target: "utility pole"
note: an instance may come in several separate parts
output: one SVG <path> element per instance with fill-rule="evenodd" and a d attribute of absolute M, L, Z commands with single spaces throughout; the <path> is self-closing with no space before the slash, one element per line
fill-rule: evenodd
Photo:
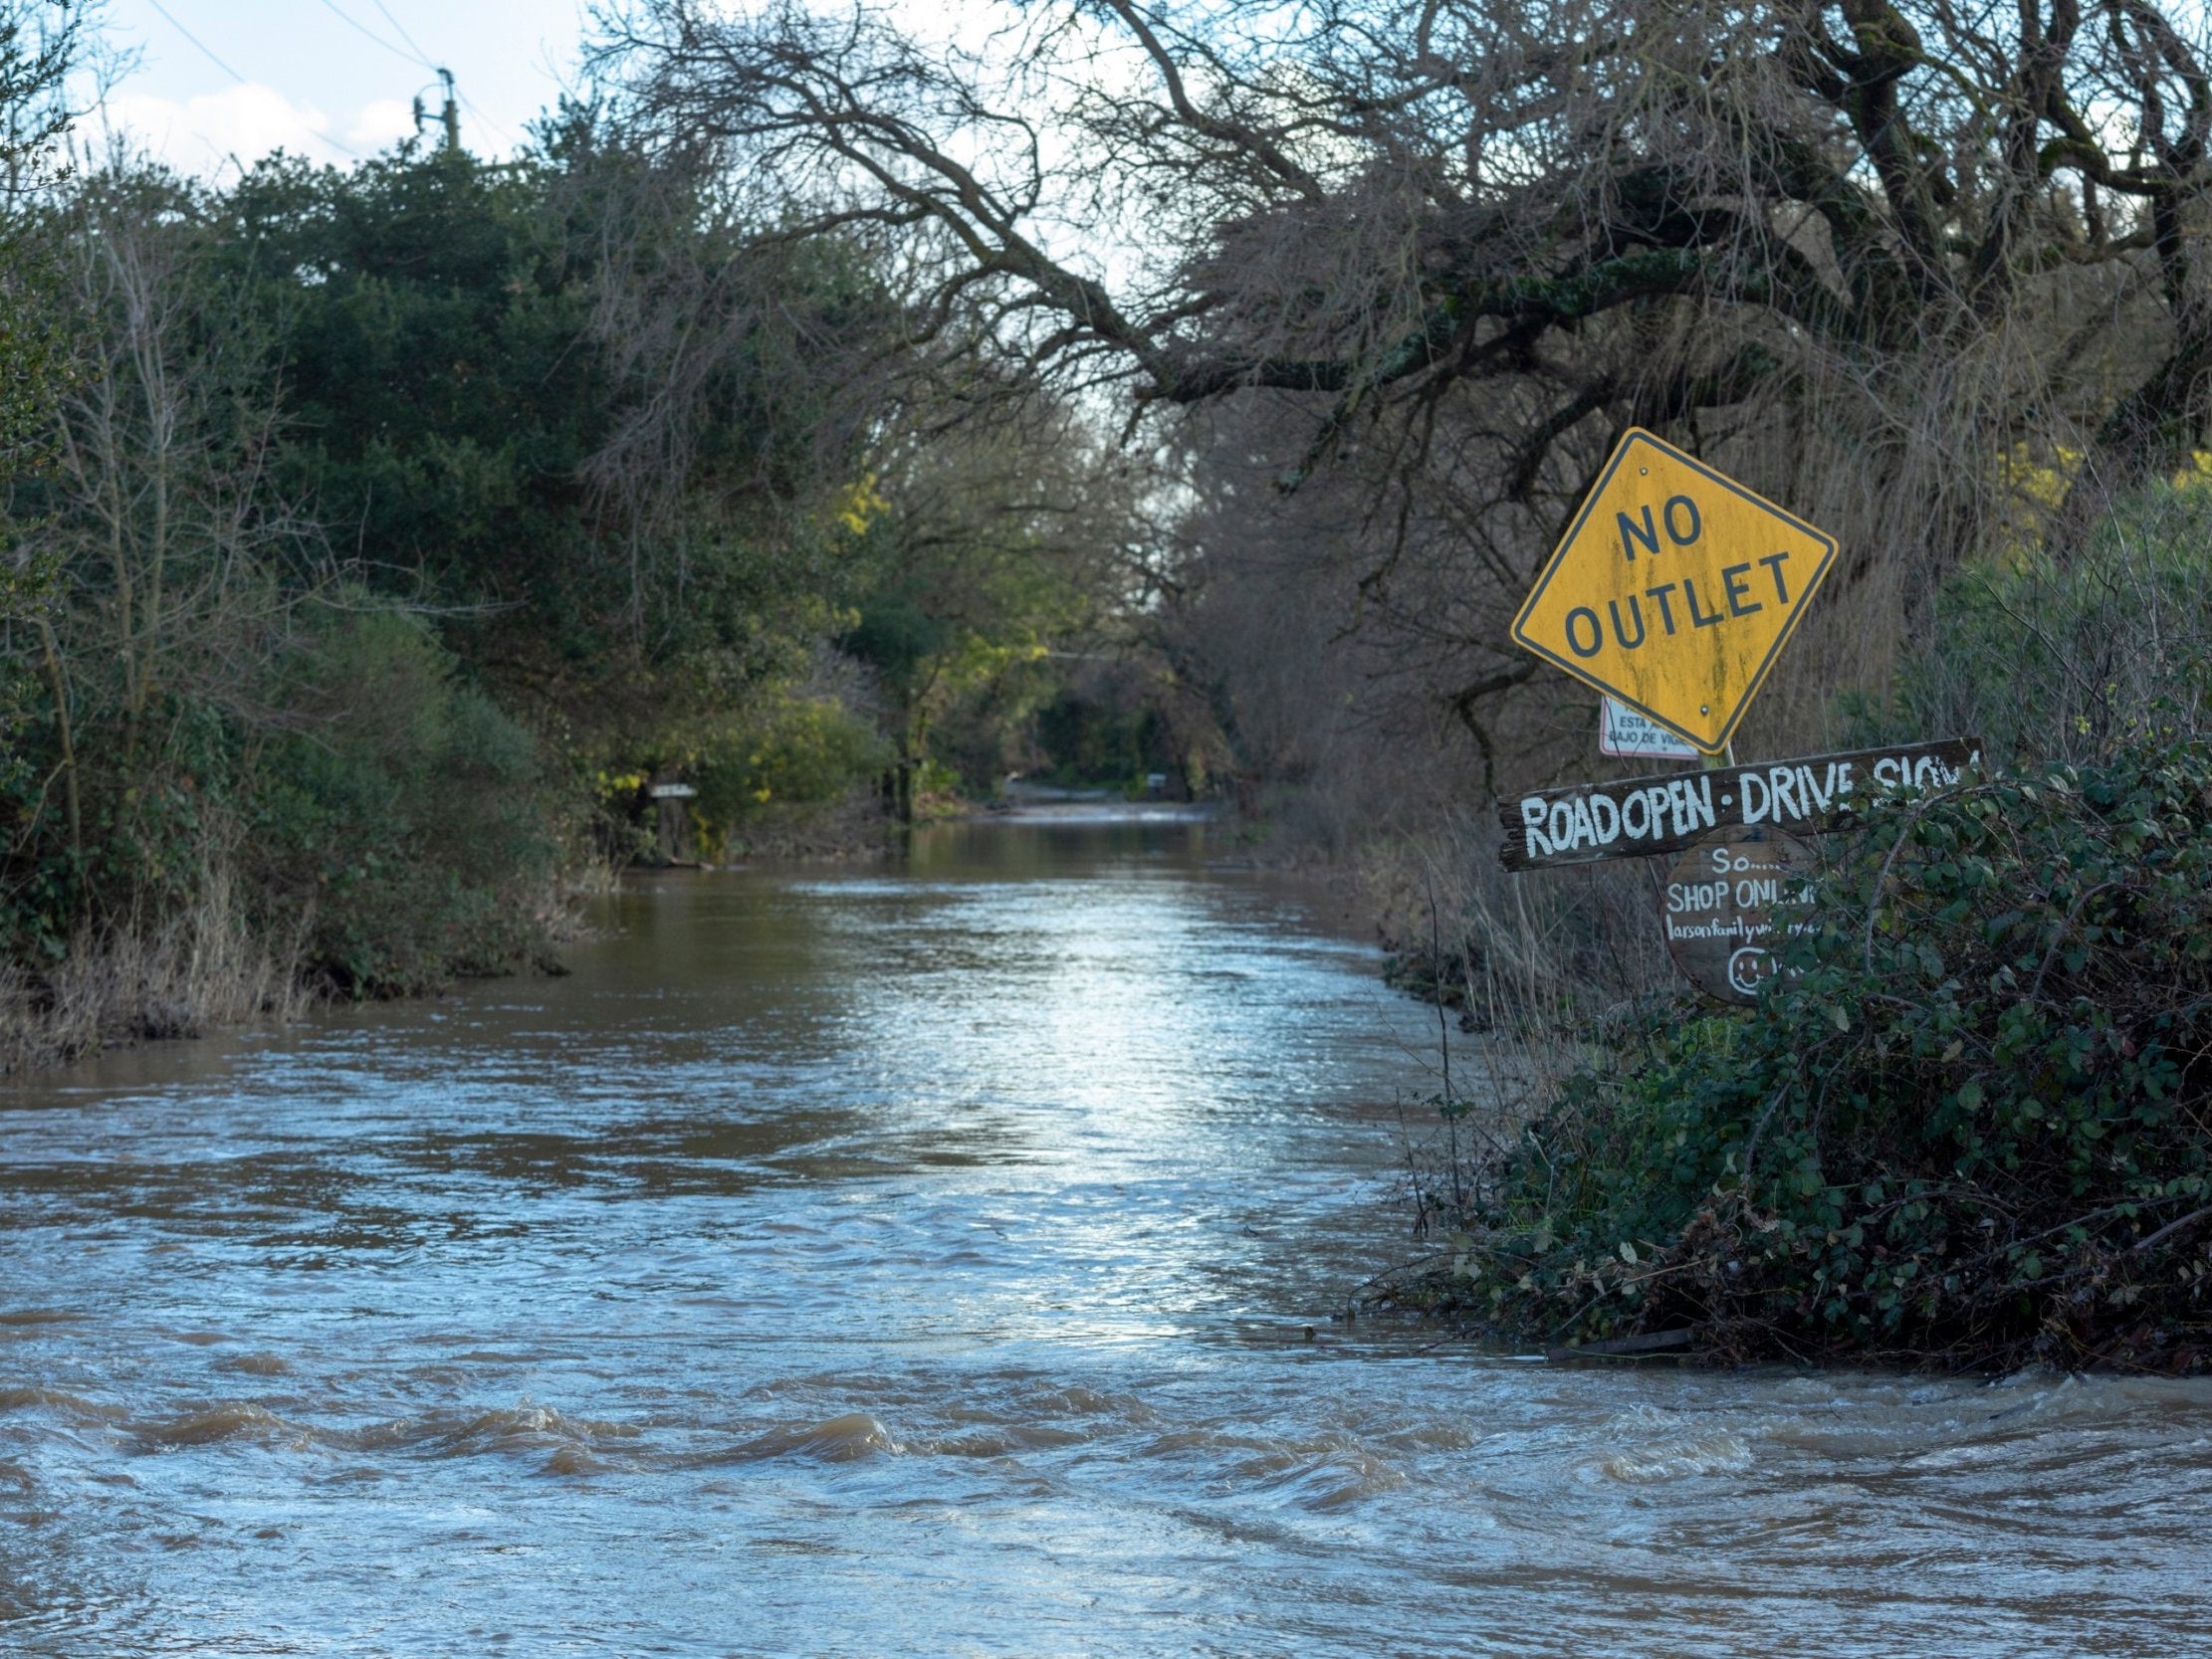
<path fill-rule="evenodd" d="M 442 121 L 445 131 L 445 147 L 448 152 L 457 152 L 460 147 L 459 115 L 455 78 L 449 69 L 439 68 L 437 73 L 446 90 L 442 112 Z"/>

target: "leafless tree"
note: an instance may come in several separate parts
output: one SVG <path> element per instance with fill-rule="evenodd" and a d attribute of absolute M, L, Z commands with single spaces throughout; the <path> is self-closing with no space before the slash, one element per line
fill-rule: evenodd
<path fill-rule="evenodd" d="M 879 429 L 896 402 L 897 315 L 883 295 L 865 245 L 778 236 L 752 189 L 716 175 L 691 145 L 664 146 L 650 158 L 625 143 L 620 132 L 580 114 L 551 187 L 582 245 L 573 252 L 596 297 L 588 332 L 613 387 L 614 423 L 584 469 L 584 483 L 628 559 L 625 625 L 631 647 L 649 660 L 660 633 L 679 627 L 694 599 L 698 543 L 748 522 L 782 548 L 804 550 L 808 540 L 782 521 L 821 514 L 823 498 L 849 488 L 862 435 Z"/>
<path fill-rule="evenodd" d="M 2067 546 L 2106 492 L 2174 468 L 2201 439 L 2212 380 L 2212 293 L 2203 271 L 2212 98 L 2200 12 L 2151 0 L 1879 1 L 1710 7 L 1673 0 L 1395 0 L 1279 6 L 1240 0 L 1033 0 L 927 43 L 866 3 L 833 14 L 778 0 L 738 17 L 702 0 L 638 0 L 605 20 L 603 64 L 624 77 L 634 118 L 781 192 L 785 232 L 903 235 L 925 331 L 959 315 L 1048 377 L 1118 391 L 1132 421 L 1228 401 L 1266 405 L 1274 482 L 1302 495 L 1325 470 L 1364 495 L 1356 524 L 1333 509 L 1349 616 L 1404 631 L 1431 663 L 1427 692 L 1486 744 L 1495 701 L 1531 673 L 1504 648 L 1503 619 L 1620 429 L 1633 422 L 1666 430 L 1838 533 L 1846 545 L 1817 683 L 1865 670 L 1866 642 L 1889 639 L 1952 564 L 2008 525 Z M 2044 468 L 2069 482 L 2066 502 L 2023 518 L 2023 478 Z"/>
<path fill-rule="evenodd" d="M 78 372 L 61 403 L 46 478 L 16 494 L 18 572 L 39 572 L 46 597 L 9 622 L 0 649 L 45 682 L 56 720 L 60 793 L 72 847 L 82 848 L 89 805 L 83 798 L 86 744 L 100 745 L 100 774 L 124 791 L 140 789 L 176 734 L 161 726 L 203 706 L 264 726 L 287 719 L 271 702 L 270 664 L 300 602 L 326 589 L 332 574 L 320 527 L 271 483 L 270 462 L 279 420 L 278 379 L 265 329 L 244 300 L 196 265 L 191 191 L 160 174 L 124 163 L 84 180 L 48 225 L 52 260 L 77 330 Z"/>

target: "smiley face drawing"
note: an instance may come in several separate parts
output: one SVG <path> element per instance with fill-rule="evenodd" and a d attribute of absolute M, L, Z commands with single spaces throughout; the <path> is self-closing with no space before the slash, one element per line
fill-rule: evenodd
<path fill-rule="evenodd" d="M 1775 971 L 1768 949 L 1754 945 L 1745 945 L 1734 950 L 1729 957 L 1726 970 L 1728 982 L 1733 989 L 1747 997 L 1753 994 L 1760 983 Z"/>

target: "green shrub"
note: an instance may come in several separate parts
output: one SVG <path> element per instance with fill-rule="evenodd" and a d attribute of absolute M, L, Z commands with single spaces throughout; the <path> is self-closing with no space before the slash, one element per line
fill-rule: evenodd
<path fill-rule="evenodd" d="M 1790 968 L 1752 1011 L 1691 1016 L 1686 1008 L 1623 1044 L 1616 1069 L 1584 1071 L 1523 1138 L 1473 1228 L 1458 1277 L 1430 1285 L 1434 1299 L 1530 1334 L 1579 1338 L 1696 1326 L 1710 1350 L 1739 1355 L 1877 1354 L 1948 1365 L 2112 1361 L 2192 1370 L 2212 1361 L 2212 746 L 2166 733 L 2136 735 L 2101 763 L 1977 781 L 1875 813 L 1816 887 Z"/>
<path fill-rule="evenodd" d="M 548 892 L 556 854 L 550 794 L 532 738 L 480 692 L 456 681 L 453 662 L 421 618 L 366 602 L 357 608 L 325 612 L 288 662 L 285 706 L 304 712 L 301 726 L 258 748 L 235 785 L 251 831 L 241 870 L 274 924 L 286 912 L 310 916 L 309 967 L 345 995 L 419 994 L 462 974 L 507 971 L 541 955 L 545 949 Z"/>
<path fill-rule="evenodd" d="M 1986 738 L 1990 752 L 2012 762 L 2092 760 L 2119 740 L 2156 705 L 2162 723 L 2188 734 L 2211 730 L 2212 685 L 2195 672 L 2212 654 L 2212 480 L 2196 476 L 2190 484 L 2147 486 L 2116 506 L 2084 547 L 2065 560 L 2040 551 L 1978 561 L 1956 572 L 1937 596 L 1923 641 L 1899 666 L 1886 698 L 1846 700 L 1847 726 L 1854 737 L 1869 743 L 1972 732 Z"/>
<path fill-rule="evenodd" d="M 711 851 L 751 822 L 792 807 L 813 807 L 835 802 L 874 780 L 891 762 L 892 747 L 871 725 L 831 699 L 787 697 L 763 701 L 705 746 L 694 769 L 699 793 L 693 805 Z"/>

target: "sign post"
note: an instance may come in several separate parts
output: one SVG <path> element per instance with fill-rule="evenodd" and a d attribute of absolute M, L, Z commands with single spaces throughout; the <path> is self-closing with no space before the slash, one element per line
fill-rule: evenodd
<path fill-rule="evenodd" d="M 1811 853 L 1794 835 L 1837 830 L 1873 799 L 1951 784 L 1981 759 L 1978 737 L 1745 765 L 1736 764 L 1731 738 L 1838 555 L 1835 539 L 1648 431 L 1632 427 L 1623 436 L 1511 625 L 1515 642 L 1605 695 L 1600 745 L 1605 754 L 1702 760 L 1700 770 L 1533 792 L 1500 803 L 1502 864 L 1512 872 L 1677 852 L 1663 892 L 1665 940 L 1678 968 L 1703 990 L 1722 1001 L 1749 1002 L 1772 972 L 1770 908 L 1797 893 Z"/>

